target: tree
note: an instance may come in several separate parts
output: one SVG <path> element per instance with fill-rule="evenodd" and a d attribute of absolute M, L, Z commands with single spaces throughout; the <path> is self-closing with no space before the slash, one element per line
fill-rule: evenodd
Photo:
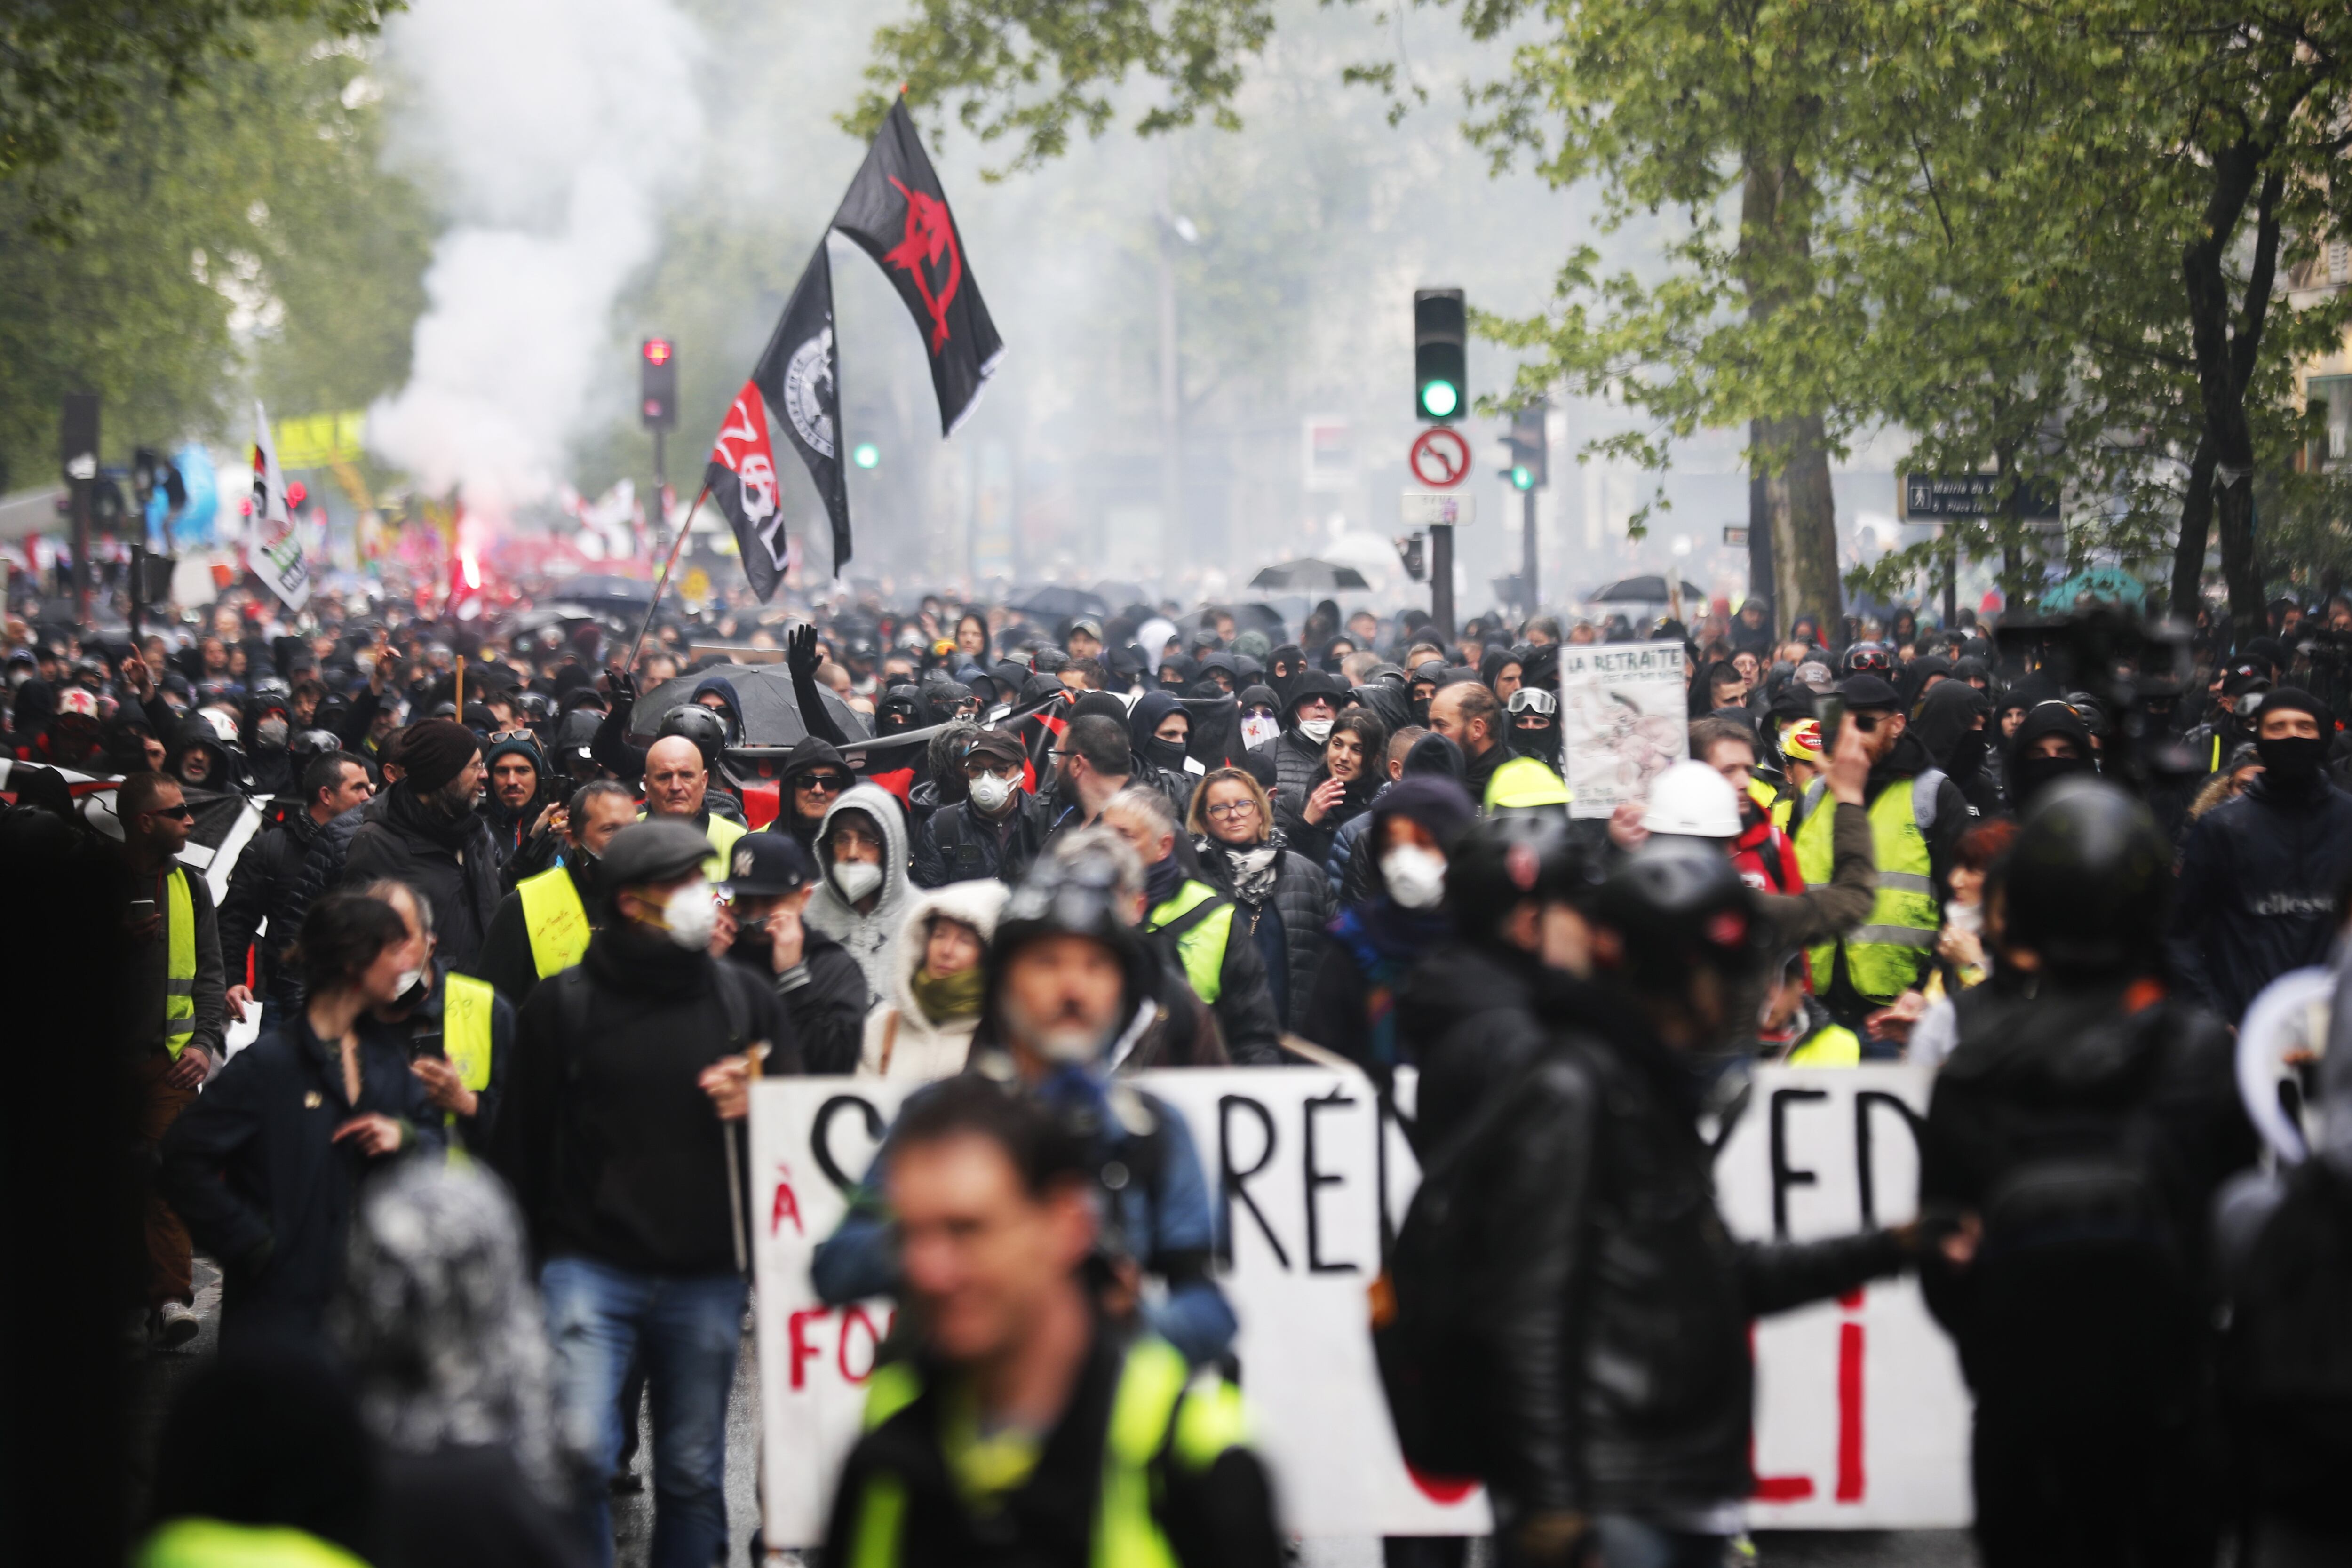
<path fill-rule="evenodd" d="M 42 190 L 27 176 L 0 182 L 0 229 L 17 237 L 0 250 L 0 351 L 11 372 L 0 384 L 0 486 L 55 471 L 58 400 L 71 390 L 100 394 L 108 460 L 126 458 L 132 445 L 220 432 L 230 421 L 235 393 L 251 384 L 286 414 L 356 405 L 396 384 L 404 374 L 428 242 L 424 201 L 412 186 L 378 170 L 376 110 L 364 92 L 366 58 L 345 43 L 306 26 L 271 26 L 240 36 L 214 70 L 176 95 L 163 67 L 135 70 L 107 130 L 66 136 L 41 172 Z M 71 216 L 59 220 L 56 196 L 73 193 Z"/>

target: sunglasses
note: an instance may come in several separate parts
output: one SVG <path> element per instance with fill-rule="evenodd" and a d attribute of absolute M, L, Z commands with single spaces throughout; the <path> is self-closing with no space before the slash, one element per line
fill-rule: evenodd
<path fill-rule="evenodd" d="M 812 775 L 796 782 L 795 790 L 811 793 L 840 793 L 848 787 L 847 782 L 835 775 Z"/>
<path fill-rule="evenodd" d="M 140 815 L 169 817 L 184 820 L 192 818 L 193 815 L 192 808 L 184 803 L 169 808 L 152 808 Z"/>
<path fill-rule="evenodd" d="M 1874 732 L 1885 715 L 1873 711 L 1853 712 L 1850 717 L 1856 729 L 1862 733 L 1868 734 Z"/>

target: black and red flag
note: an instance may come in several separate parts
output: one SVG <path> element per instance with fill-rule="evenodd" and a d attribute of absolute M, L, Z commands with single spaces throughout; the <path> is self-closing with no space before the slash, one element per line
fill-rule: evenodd
<path fill-rule="evenodd" d="M 766 347 L 726 417 L 706 468 L 706 484 L 729 518 L 750 583 L 763 603 L 772 597 L 785 573 L 789 547 L 767 426 L 772 412 L 798 452 L 826 509 L 833 534 L 834 566 L 836 575 L 851 556 L 852 540 L 840 450 L 839 378 L 828 255 L 822 238 Z"/>
<path fill-rule="evenodd" d="M 902 98 L 895 103 L 834 218 L 834 226 L 872 255 L 897 289 L 925 340 L 945 436 L 951 435 L 973 409 L 984 383 L 998 368 L 1004 349 L 966 261 L 960 236 L 941 186 Z"/>

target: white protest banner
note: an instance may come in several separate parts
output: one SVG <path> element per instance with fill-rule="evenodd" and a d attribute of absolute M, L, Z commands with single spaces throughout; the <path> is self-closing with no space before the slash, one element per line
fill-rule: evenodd
<path fill-rule="evenodd" d="M 1687 701 L 1684 647 L 1679 642 L 1566 646 L 1559 648 L 1560 716 L 1571 816 L 1608 817 L 1620 804 L 1644 802 L 1651 779 L 1687 752 Z"/>
<path fill-rule="evenodd" d="M 1261 1450 L 1277 1477 L 1286 1527 L 1307 1536 L 1484 1534 L 1491 1526 L 1482 1493 L 1420 1483 L 1400 1459 L 1370 1349 L 1364 1289 L 1380 1267 L 1382 1190 L 1391 1224 L 1401 1223 L 1418 1173 L 1402 1136 L 1360 1075 L 1316 1068 L 1146 1073 L 1139 1082 L 1186 1118 L 1212 1184 L 1223 1187 L 1223 1286 L 1242 1323 L 1236 1350 Z M 1950 1352 L 1907 1283 L 1894 1283 L 1759 1327 L 1758 1526 L 1901 1529 L 1967 1522 L 1967 1404 Z M 829 1310 L 815 1300 L 807 1274 L 815 1244 L 832 1232 L 906 1088 L 868 1079 L 785 1078 L 755 1086 L 751 1119 L 764 1538 L 772 1547 L 821 1542 L 836 1474 L 858 1431 L 864 1383 L 893 1318 L 887 1301 Z M 1799 1238 L 1853 1227 L 1866 1205 L 1885 1223 L 1909 1214 L 1916 1163 L 1903 1108 L 1925 1107 L 1924 1068 L 1767 1069 L 1720 1155 L 1726 1216 L 1740 1235 L 1770 1236 L 1776 1210 Z"/>
<path fill-rule="evenodd" d="M 257 437 L 254 460 L 252 520 L 257 544 L 250 550 L 247 567 L 291 610 L 299 611 L 307 603 L 311 584 L 299 532 L 289 513 L 287 489 L 275 448 L 275 437 L 262 404 L 256 400 Z"/>

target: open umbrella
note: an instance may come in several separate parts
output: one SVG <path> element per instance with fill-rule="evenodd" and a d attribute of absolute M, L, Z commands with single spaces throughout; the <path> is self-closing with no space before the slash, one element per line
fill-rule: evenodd
<path fill-rule="evenodd" d="M 607 574 L 578 574 L 553 585 L 539 597 L 544 604 L 576 605 L 591 611 L 642 615 L 654 597 L 652 583 Z"/>
<path fill-rule="evenodd" d="M 1110 614 L 1108 603 L 1097 594 L 1064 584 L 1046 584 L 1028 590 L 1020 597 L 1010 602 L 1008 609 L 1045 620 L 1058 622 L 1080 616 L 1102 617 Z"/>
<path fill-rule="evenodd" d="M 1625 579 L 1608 584 L 1586 596 L 1586 603 L 1602 603 L 1669 604 L 1679 597 L 1679 585 L 1658 574 L 1648 574 Z"/>
<path fill-rule="evenodd" d="M 1302 559 L 1271 564 L 1260 570 L 1248 584 L 1254 589 L 1309 595 L 1352 591 L 1369 591 L 1370 584 L 1357 568 L 1312 558 Z"/>
<path fill-rule="evenodd" d="M 755 746 L 791 746 L 807 735 L 788 667 L 780 664 L 753 666 L 727 664 L 690 672 L 663 682 L 642 694 L 631 711 L 630 729 L 639 742 L 650 739 L 671 710 L 690 701 L 696 686 L 710 676 L 723 677 L 732 683 L 741 706 L 742 744 Z M 820 690 L 829 714 L 840 731 L 856 739 L 868 733 L 865 721 L 829 690 Z"/>

